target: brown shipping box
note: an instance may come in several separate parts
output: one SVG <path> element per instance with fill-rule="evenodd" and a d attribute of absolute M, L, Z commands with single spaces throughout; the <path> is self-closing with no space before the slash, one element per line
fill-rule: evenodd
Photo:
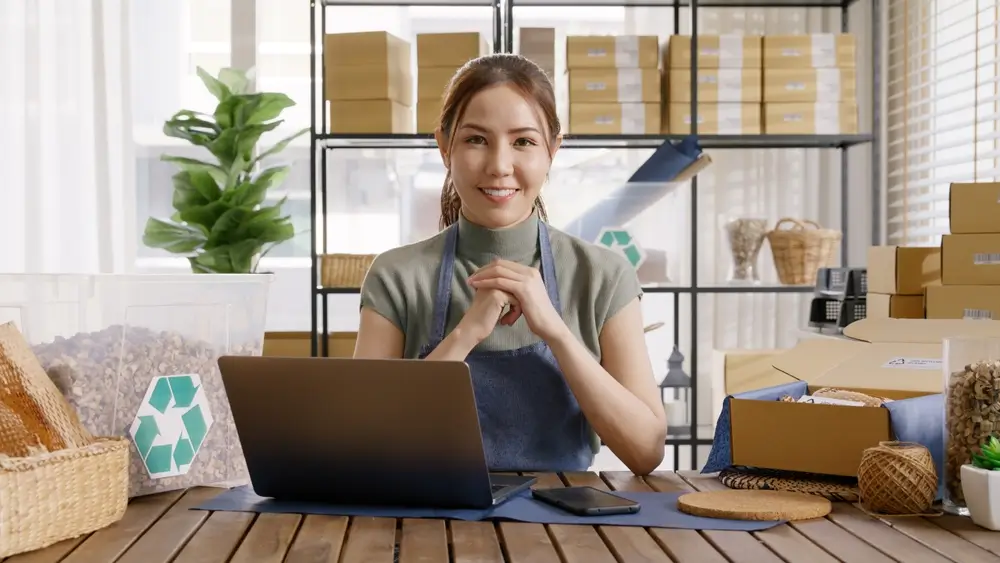
<path fill-rule="evenodd" d="M 655 134 L 659 133 L 660 123 L 659 103 L 634 103 L 630 104 L 608 103 L 570 103 L 569 108 L 569 133 L 574 135 L 587 134 Z"/>
<path fill-rule="evenodd" d="M 720 103 L 716 104 L 706 103 L 699 103 L 697 107 L 698 113 L 698 134 L 759 134 L 761 130 L 761 123 L 760 104 L 746 103 Z M 665 118 L 665 124 L 669 129 L 669 134 L 691 134 L 691 103 L 670 103 L 664 105 L 664 109 L 667 114 Z"/>
<path fill-rule="evenodd" d="M 787 382 L 787 376 L 773 367 L 772 361 L 775 356 L 787 350 L 781 349 L 730 349 L 728 350 L 714 350 L 712 367 L 714 420 L 720 416 L 724 398 L 729 395 L 779 385 Z"/>
<path fill-rule="evenodd" d="M 971 234 L 1000 233 L 1000 183 L 981 182 L 979 183 L 954 183 L 950 185 L 949 204 L 950 234 Z"/>
<path fill-rule="evenodd" d="M 519 33 L 519 46 L 518 53 L 540 66 L 551 78 L 555 78 L 555 28 L 531 28 L 523 27 L 518 29 Z"/>
<path fill-rule="evenodd" d="M 356 101 L 342 101 L 331 103 L 329 115 L 330 131 L 338 133 L 373 134 L 385 133 L 410 134 L 415 132 L 413 108 L 387 100 L 360 100 Z"/>
<path fill-rule="evenodd" d="M 698 35 L 697 69 L 721 68 L 761 68 L 762 62 L 761 37 L 752 35 Z M 672 69 L 691 68 L 691 54 L 692 38 L 687 35 L 671 35 L 667 41 L 666 50 L 667 68 Z"/>
<path fill-rule="evenodd" d="M 763 130 L 767 134 L 812 135 L 831 134 L 856 134 L 858 130 L 858 108 L 856 103 L 848 102 L 784 103 L 770 103 L 764 102 Z"/>
<path fill-rule="evenodd" d="M 765 35 L 762 41 L 763 65 L 764 69 L 779 68 L 840 68 L 856 66 L 856 44 L 854 36 L 850 34 L 801 34 L 799 35 Z"/>
<path fill-rule="evenodd" d="M 898 295 L 874 293 L 869 291 L 866 296 L 865 303 L 866 318 L 884 318 L 917 319 L 925 318 L 924 309 L 924 295 Z"/>
<path fill-rule="evenodd" d="M 417 101 L 416 110 L 416 119 L 417 127 L 416 132 L 419 134 L 430 134 L 434 133 L 439 124 L 442 101 L 433 99 L 423 99 Z"/>
<path fill-rule="evenodd" d="M 1000 234 L 949 234 L 943 236 L 941 244 L 942 283 L 946 285 L 1000 285 Z"/>
<path fill-rule="evenodd" d="M 928 319 L 1000 320 L 1000 285 L 968 285 L 962 286 L 948 285 L 926 288 L 926 315 Z"/>
<path fill-rule="evenodd" d="M 845 339 L 808 339 L 774 358 L 773 366 L 786 375 L 788 382 L 807 382 L 809 394 L 827 386 L 896 400 L 942 393 L 943 339 L 950 336 L 975 336 L 1000 337 L 1000 321 L 984 321 L 905 319 L 862 319 L 844 328 Z M 888 410 L 883 408 L 732 398 L 730 402 L 732 465 L 855 477 L 864 450 L 893 439 Z"/>
<path fill-rule="evenodd" d="M 856 69 L 850 68 L 763 69 L 763 101 L 771 103 L 792 102 L 805 102 L 809 103 L 822 102 L 857 102 L 857 92 Z"/>
<path fill-rule="evenodd" d="M 416 41 L 417 63 L 418 68 L 429 67 L 449 67 L 456 70 L 470 60 L 489 53 L 489 45 L 485 38 L 479 32 L 452 32 L 450 33 L 423 33 L 417 34 Z"/>
<path fill-rule="evenodd" d="M 605 102 L 622 103 L 659 103 L 661 90 L 660 85 L 660 75 L 656 69 L 620 68 L 622 69 L 576 69 L 568 71 L 569 103 L 601 103 Z"/>
<path fill-rule="evenodd" d="M 924 287 L 941 285 L 941 251 L 939 247 L 897 246 L 869 246 L 867 258 L 867 285 L 868 293 L 905 295 L 924 295 Z"/>
<path fill-rule="evenodd" d="M 580 68 L 658 68 L 659 60 L 659 45 L 657 36 L 615 35 L 572 35 L 566 37 L 566 66 L 569 71 Z"/>
<path fill-rule="evenodd" d="M 698 83 L 697 94 L 699 103 L 758 103 L 762 101 L 762 71 L 756 68 L 724 68 L 722 69 L 698 69 Z M 691 69 L 670 69 L 666 76 L 666 99 L 671 103 L 691 101 Z"/>

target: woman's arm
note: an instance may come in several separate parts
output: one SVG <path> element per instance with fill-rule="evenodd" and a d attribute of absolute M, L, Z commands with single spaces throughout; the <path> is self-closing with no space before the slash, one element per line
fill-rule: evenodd
<path fill-rule="evenodd" d="M 663 460 L 666 429 L 666 417 L 650 363 L 644 335 L 640 301 L 636 298 L 605 322 L 599 337 L 602 359 L 599 363 L 569 329 L 548 342 L 573 393 L 590 424 L 611 450 L 634 474 L 642 476 L 654 471 Z"/>

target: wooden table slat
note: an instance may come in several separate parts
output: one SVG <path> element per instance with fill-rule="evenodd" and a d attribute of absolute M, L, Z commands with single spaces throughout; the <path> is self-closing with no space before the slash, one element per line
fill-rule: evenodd
<path fill-rule="evenodd" d="M 297 514 L 264 513 L 257 516 L 250 530 L 238 548 L 232 559 L 232 563 L 282 563 L 302 520 L 302 516 Z"/>
<path fill-rule="evenodd" d="M 348 531 L 341 559 L 342 563 L 392 563 L 395 557 L 396 547 L 397 521 L 392 518 L 368 517 L 352 517 Z"/>
<path fill-rule="evenodd" d="M 597 563 L 614 562 L 615 558 L 602 537 L 593 526 L 581 525 L 560 525 L 554 524 L 545 526 L 563 560 L 584 563 Z M 560 479 L 558 475 L 551 474 L 547 475 L 543 474 L 532 488 L 559 487 L 565 487 L 564 479 Z"/>
<path fill-rule="evenodd" d="M 256 517 L 255 513 L 237 512 L 213 512 L 198 531 L 185 546 L 173 563 L 226 563 L 243 540 L 245 535 Z"/>
<path fill-rule="evenodd" d="M 399 563 L 426 563 L 447 562 L 449 558 L 449 547 L 447 527 L 444 520 L 420 519 L 407 518 L 402 520 L 402 535 L 400 541 Z"/>
<path fill-rule="evenodd" d="M 181 498 L 160 517 L 124 554 L 116 563 L 169 563 L 187 543 L 211 514 L 207 511 L 190 509 L 217 495 L 222 491 L 218 488 L 198 487 L 186 491 Z M 97 561 L 114 561 L 114 559 L 89 559 L 88 562 Z"/>
<path fill-rule="evenodd" d="M 504 557 L 498 537 L 499 532 L 493 522 L 475 522 L 454 520 L 450 522 L 449 529 L 454 563 L 504 563 Z"/>
<path fill-rule="evenodd" d="M 285 563 L 337 563 L 340 559 L 341 552 L 349 524 L 349 518 L 344 516 L 306 515 L 303 520 L 298 533 L 294 539 L 285 559 Z"/>

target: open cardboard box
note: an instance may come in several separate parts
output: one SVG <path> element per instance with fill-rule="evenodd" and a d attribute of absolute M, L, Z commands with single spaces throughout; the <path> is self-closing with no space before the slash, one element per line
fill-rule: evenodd
<path fill-rule="evenodd" d="M 846 339 L 808 339 L 772 359 L 772 365 L 787 377 L 787 383 L 729 396 L 718 419 L 712 451 L 703 472 L 715 472 L 732 465 L 855 477 L 863 451 L 883 441 L 896 439 L 921 443 L 930 449 L 940 472 L 943 447 L 943 399 L 944 379 L 943 340 L 950 336 L 1000 337 L 1000 321 L 944 320 L 879 318 L 859 320 L 843 330 Z M 881 408 L 784 402 L 778 399 L 787 394 L 796 399 L 826 386 L 894 400 Z"/>

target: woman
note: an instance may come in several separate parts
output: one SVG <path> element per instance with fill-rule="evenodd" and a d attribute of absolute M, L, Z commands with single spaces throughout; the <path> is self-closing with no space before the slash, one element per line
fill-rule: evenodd
<path fill-rule="evenodd" d="M 663 461 L 666 423 L 645 344 L 640 303 L 642 291 L 634 269 L 623 257 L 547 226 L 545 211 L 539 195 L 562 137 L 551 83 L 541 68 L 518 55 L 494 54 L 471 61 L 458 71 L 445 95 L 436 139 L 447 173 L 442 193 L 442 232 L 428 239 L 385 252 L 375 260 L 362 286 L 360 327 L 354 357 L 466 361 L 471 370 L 488 464 L 492 470 L 525 471 L 587 471 L 599 446 L 598 437 L 638 476 L 650 473 Z"/>

